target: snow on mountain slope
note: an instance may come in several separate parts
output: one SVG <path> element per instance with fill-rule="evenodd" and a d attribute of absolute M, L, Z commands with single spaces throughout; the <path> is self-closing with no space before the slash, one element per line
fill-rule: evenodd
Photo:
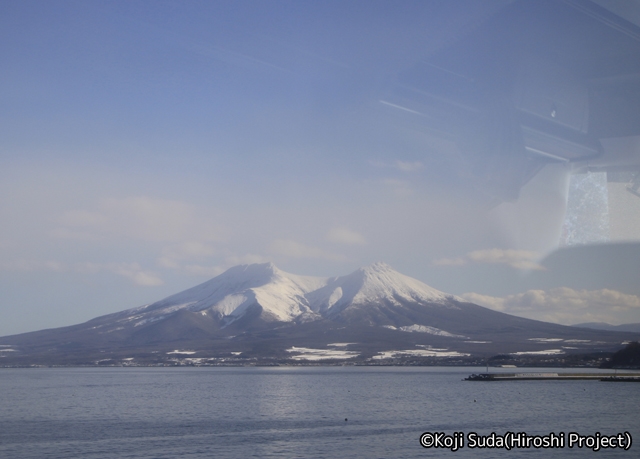
<path fill-rule="evenodd" d="M 241 318 L 254 304 L 262 308 L 261 317 L 268 321 L 292 322 L 297 319 L 318 319 L 326 315 L 331 315 L 349 306 L 382 303 L 399 305 L 403 302 L 444 304 L 453 297 L 397 272 L 384 263 L 377 263 L 360 269 L 346 276 L 327 278 L 294 275 L 280 270 L 271 263 L 236 266 L 204 283 L 149 305 L 127 311 L 126 318 L 120 321 L 138 326 L 163 319 L 182 309 L 221 319 L 227 324 Z"/>
<path fill-rule="evenodd" d="M 231 268 L 220 275 L 200 285 L 171 296 L 151 305 L 130 311 L 140 314 L 165 315 L 180 309 L 210 313 L 219 318 L 236 319 L 242 316 L 250 306 L 257 304 L 261 306 L 266 319 L 289 322 L 306 313 L 311 313 L 305 294 L 321 287 L 326 283 L 326 279 L 307 276 L 293 275 L 280 270 L 271 263 L 264 264 L 241 265 Z"/>
<path fill-rule="evenodd" d="M 307 295 L 312 310 L 322 314 L 331 311 L 338 311 L 348 306 L 369 304 L 384 301 L 394 304 L 400 304 L 400 301 L 427 303 L 443 303 L 452 298 L 457 299 L 433 288 L 417 280 L 399 273 L 386 264 L 380 262 L 361 268 L 350 275 L 329 279 L 326 286 Z"/>

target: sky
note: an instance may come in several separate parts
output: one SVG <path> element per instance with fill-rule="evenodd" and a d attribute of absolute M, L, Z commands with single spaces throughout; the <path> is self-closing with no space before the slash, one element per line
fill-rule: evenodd
<path fill-rule="evenodd" d="M 596 321 L 620 323 L 640 322 L 640 288 L 637 284 L 638 244 L 558 248 L 569 189 L 569 168 L 563 164 L 549 164 L 524 187 L 518 200 L 488 207 L 451 166 L 452 146 L 423 133 L 419 112 L 399 105 L 392 98 L 398 79 L 482 17 L 508 1 L 464 2 L 454 22 L 447 2 L 244 2 L 118 1 L 103 2 L 43 1 L 1 2 L 0 15 L 0 336 L 79 323 L 98 316 L 150 303 L 207 280 L 234 265 L 271 261 L 287 273 L 337 277 L 379 260 L 440 290 L 507 313 L 567 324 Z"/>

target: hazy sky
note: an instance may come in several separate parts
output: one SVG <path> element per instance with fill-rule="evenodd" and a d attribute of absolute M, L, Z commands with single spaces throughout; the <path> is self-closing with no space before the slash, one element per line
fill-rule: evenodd
<path fill-rule="evenodd" d="M 631 245 L 621 252 L 562 252 L 542 261 L 558 242 L 566 197 L 568 169 L 560 165 L 546 167 L 523 191 L 520 200 L 485 212 L 470 194 L 451 185 L 449 168 L 439 166 L 439 148 L 403 120 L 403 110 L 386 101 L 390 81 L 438 49 L 469 21 L 506 2 L 486 2 L 479 14 L 477 2 L 463 2 L 458 22 L 447 24 L 447 2 L 116 2 L 1 2 L 0 6 L 0 335 L 68 325 L 156 300 L 209 279 L 235 264 L 271 261 L 287 272 L 323 276 L 342 275 L 379 260 L 432 286 L 506 312 L 563 323 L 594 321 L 640 322 L 640 287 L 628 270 L 638 267 L 638 246 Z"/>

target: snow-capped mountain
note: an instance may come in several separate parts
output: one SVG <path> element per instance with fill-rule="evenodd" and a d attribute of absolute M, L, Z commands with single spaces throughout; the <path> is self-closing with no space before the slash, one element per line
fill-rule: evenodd
<path fill-rule="evenodd" d="M 223 328 L 248 315 L 258 315 L 261 320 L 267 322 L 288 322 L 317 320 L 326 317 L 335 317 L 341 313 L 361 307 L 399 306 L 404 303 L 437 304 L 452 306 L 451 300 L 463 301 L 430 287 L 419 281 L 399 273 L 386 264 L 378 262 L 345 276 L 326 278 L 296 275 L 284 272 L 271 263 L 242 265 L 231 268 L 220 275 L 200 285 L 171 296 L 152 304 L 120 313 L 128 316 L 119 321 L 136 327 L 166 319 L 180 310 L 198 312 L 215 320 Z M 394 325 L 389 320 L 378 325 Z"/>
<path fill-rule="evenodd" d="M 183 309 L 211 316 L 228 324 L 242 317 L 253 307 L 257 306 L 261 308 L 264 320 L 290 322 L 301 316 L 312 314 L 306 295 L 326 285 L 326 279 L 314 277 L 293 275 L 280 270 L 271 263 L 263 264 L 241 265 L 231 268 L 220 275 L 202 284 L 166 298 L 153 304 L 131 310 L 137 315 L 149 318 L 141 320 L 155 320 L 166 317 L 177 310 Z"/>
<path fill-rule="evenodd" d="M 445 303 L 453 297 L 437 290 L 417 280 L 404 275 L 394 270 L 385 263 L 378 262 L 367 267 L 361 268 L 349 275 L 328 279 L 326 285 L 306 295 L 312 310 L 321 314 L 335 315 L 350 306 L 364 305 L 378 303 L 401 304 L 401 302 L 440 303 Z"/>
<path fill-rule="evenodd" d="M 271 263 L 236 266 L 206 282 L 151 304 L 96 318 L 82 324 L 0 338 L 0 364 L 9 362 L 90 363 L 112 361 L 115 355 L 125 363 L 137 358 L 141 361 L 161 363 L 180 355 L 198 354 L 199 361 L 214 361 L 240 355 L 245 359 L 311 360 L 339 355 L 373 361 L 400 355 L 415 357 L 456 357 L 476 355 L 486 356 L 509 353 L 516 355 L 561 355 L 565 353 L 614 349 L 624 340 L 638 340 L 638 335 L 561 326 L 517 317 L 490 310 L 437 290 L 415 279 L 399 273 L 384 263 L 376 263 L 344 276 L 327 278 L 294 275 L 280 270 Z"/>

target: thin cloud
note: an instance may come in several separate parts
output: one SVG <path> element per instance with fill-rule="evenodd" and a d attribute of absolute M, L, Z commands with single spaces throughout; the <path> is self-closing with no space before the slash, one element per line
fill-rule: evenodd
<path fill-rule="evenodd" d="M 182 270 L 187 273 L 195 276 L 212 278 L 222 273 L 231 267 L 244 264 L 265 263 L 269 261 L 268 259 L 262 256 L 253 254 L 247 254 L 240 256 L 229 256 L 225 258 L 223 262 L 215 266 L 211 266 L 195 264 L 191 264 L 181 267 Z"/>
<path fill-rule="evenodd" d="M 523 317 L 568 325 L 578 323 L 593 322 L 619 323 L 625 321 L 621 317 L 626 313 L 636 313 L 640 308 L 640 297 L 608 289 L 594 290 L 576 290 L 566 287 L 562 287 L 547 291 L 539 290 L 530 290 L 526 292 L 501 298 L 475 293 L 466 293 L 460 296 L 466 300 L 489 308 L 498 311 Z"/>
<path fill-rule="evenodd" d="M 135 284 L 141 286 L 159 286 L 164 284 L 164 281 L 154 274 L 149 272 L 146 272 L 135 269 L 124 268 L 120 268 L 114 271 L 115 273 L 123 276 L 127 278 Z"/>
<path fill-rule="evenodd" d="M 65 271 L 66 267 L 64 264 L 57 261 L 49 260 L 34 260 L 19 259 L 0 263 L 0 270 L 4 271 L 23 272 L 47 271 L 60 272 Z"/>
<path fill-rule="evenodd" d="M 419 161 L 408 161 L 398 160 L 391 162 L 387 162 L 376 160 L 370 162 L 370 164 L 375 167 L 382 168 L 392 168 L 398 170 L 402 172 L 413 172 L 419 170 L 423 168 L 423 163 Z"/>
<path fill-rule="evenodd" d="M 437 266 L 461 266 L 467 264 L 468 262 L 469 261 L 464 258 L 444 258 L 436 260 L 435 261 L 434 259 L 433 264 Z"/>
<path fill-rule="evenodd" d="M 407 161 L 401 161 L 397 160 L 394 165 L 397 169 L 404 172 L 412 172 L 417 170 L 422 169 L 423 165 L 420 161 L 409 162 Z"/>
<path fill-rule="evenodd" d="M 101 201 L 95 210 L 74 209 L 66 212 L 58 219 L 60 226 L 52 231 L 51 235 L 58 238 L 88 240 L 107 239 L 116 237 L 155 242 L 183 243 L 183 241 L 202 241 L 207 242 L 224 240 L 224 230 L 195 206 L 182 201 L 158 199 L 145 196 L 133 196 L 120 199 L 109 198 Z"/>
<path fill-rule="evenodd" d="M 237 256 L 235 255 L 226 257 L 224 263 L 225 269 L 242 264 L 246 264 L 265 263 L 269 261 L 268 259 L 260 255 L 252 254 L 244 254 L 246 255 Z"/>
<path fill-rule="evenodd" d="M 410 109 L 406 107 L 391 103 L 383 100 L 379 100 L 379 103 L 393 108 L 407 112 L 421 116 L 425 116 L 424 114 L 418 111 Z"/>
<path fill-rule="evenodd" d="M 110 272 L 126 278 L 135 285 L 142 286 L 157 286 L 164 285 L 164 281 L 155 273 L 151 271 L 143 270 L 139 263 L 102 263 L 84 262 L 75 264 L 75 271 L 84 274 L 96 274 L 102 272 Z"/>
<path fill-rule="evenodd" d="M 400 196 L 407 196 L 413 194 L 413 190 L 409 181 L 392 178 L 387 178 L 382 180 L 382 184 L 386 187 L 390 189 L 395 195 Z"/>
<path fill-rule="evenodd" d="M 72 210 L 67 212 L 60 218 L 60 222 L 64 225 L 73 226 L 75 227 L 104 225 L 108 221 L 107 217 L 99 212 L 94 212 L 83 210 Z"/>
<path fill-rule="evenodd" d="M 362 245 L 366 244 L 365 238 L 359 233 L 348 229 L 343 227 L 337 227 L 330 230 L 327 234 L 326 239 L 331 242 L 334 242 L 347 245 Z"/>
<path fill-rule="evenodd" d="M 164 268 L 176 269 L 180 268 L 181 264 L 186 261 L 192 261 L 206 259 L 215 255 L 219 252 L 213 245 L 199 241 L 186 241 L 178 244 L 167 246 L 162 249 L 162 256 L 157 259 L 158 265 Z"/>
<path fill-rule="evenodd" d="M 50 236 L 56 239 L 63 239 L 75 241 L 94 242 L 104 240 L 104 236 L 99 234 L 88 231 L 81 231 L 64 227 L 60 227 L 52 230 L 49 233 Z"/>
<path fill-rule="evenodd" d="M 470 252 L 463 257 L 455 258 L 443 258 L 432 261 L 435 266 L 460 266 L 473 263 L 504 264 L 516 269 L 527 270 L 544 270 L 545 268 L 536 262 L 540 257 L 539 253 L 523 250 L 501 249 L 494 248 L 474 251 Z"/>
<path fill-rule="evenodd" d="M 486 249 L 471 252 L 467 254 L 467 258 L 473 262 L 478 263 L 505 264 L 517 269 L 535 269 L 540 270 L 545 269 L 535 261 L 541 256 L 535 252 L 523 250 Z"/>
<path fill-rule="evenodd" d="M 332 261 L 346 261 L 346 257 L 341 254 L 337 254 L 325 251 L 319 248 L 308 246 L 295 241 L 278 239 L 272 242 L 269 247 L 269 251 L 278 255 L 293 258 L 298 258 L 321 259 Z"/>
<path fill-rule="evenodd" d="M 164 284 L 164 281 L 158 277 L 155 273 L 148 271 L 144 271 L 138 263 L 123 263 L 119 264 L 107 264 L 105 268 L 130 280 L 133 284 L 140 286 L 159 286 Z"/>
<path fill-rule="evenodd" d="M 220 274 L 226 270 L 218 266 L 208 266 L 202 265 L 193 264 L 189 265 L 186 265 L 180 268 L 187 273 L 194 276 L 210 278 L 216 277 Z"/>

